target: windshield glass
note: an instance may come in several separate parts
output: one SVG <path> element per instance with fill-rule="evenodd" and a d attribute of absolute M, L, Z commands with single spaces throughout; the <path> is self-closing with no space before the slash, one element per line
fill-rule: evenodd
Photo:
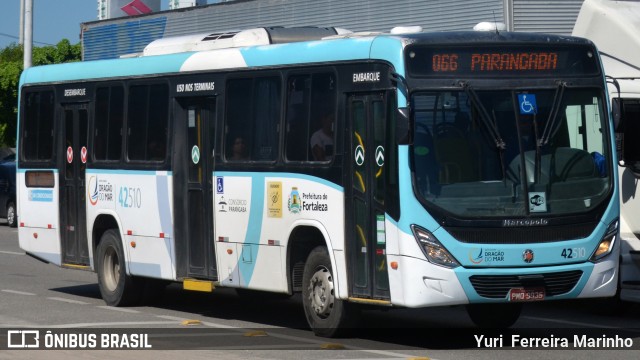
<path fill-rule="evenodd" d="M 602 108 L 602 92 L 596 89 L 572 89 L 559 85 L 558 89 L 540 90 L 526 92 L 473 90 L 417 92 L 412 94 L 414 125 L 413 161 L 417 191 L 424 201 L 460 217 L 542 216 L 586 212 L 604 200 L 608 193 L 611 182 L 607 160 L 610 156 L 607 139 L 607 117 Z"/>

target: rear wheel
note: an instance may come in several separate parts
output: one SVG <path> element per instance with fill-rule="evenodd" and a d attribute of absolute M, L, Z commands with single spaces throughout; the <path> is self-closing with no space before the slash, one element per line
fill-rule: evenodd
<path fill-rule="evenodd" d="M 97 267 L 99 288 L 102 296 L 107 305 L 114 306 L 120 306 L 135 305 L 140 301 L 143 289 L 142 283 L 133 277 L 126 274 L 125 259 L 120 236 L 115 229 L 110 229 L 103 234 L 97 249 Z"/>
<path fill-rule="evenodd" d="M 7 222 L 8 226 L 13 227 L 17 227 L 17 216 L 16 207 L 14 202 L 10 202 L 7 206 L 7 216 Z"/>
<path fill-rule="evenodd" d="M 336 337 L 345 335 L 348 331 L 356 325 L 358 316 L 358 309 L 352 304 L 336 298 L 334 276 L 329 256 L 324 247 L 316 247 L 309 255 L 306 262 L 303 275 L 303 285 L 302 298 L 305 314 L 309 325 L 316 335 L 326 337 Z"/>
<path fill-rule="evenodd" d="M 469 316 L 475 325 L 482 328 L 507 328 L 513 325 L 519 318 L 522 308 L 522 304 L 504 303 L 492 303 L 490 304 L 470 304 L 466 306 L 467 312 Z"/>

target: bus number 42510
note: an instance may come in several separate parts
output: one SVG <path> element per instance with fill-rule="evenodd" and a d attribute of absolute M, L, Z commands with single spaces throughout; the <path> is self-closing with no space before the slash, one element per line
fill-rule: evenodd
<path fill-rule="evenodd" d="M 142 198 L 141 193 L 141 189 L 139 188 L 124 187 L 120 187 L 118 201 L 120 206 L 124 208 L 141 208 L 141 202 Z"/>
<path fill-rule="evenodd" d="M 566 248 L 562 249 L 561 256 L 562 257 L 566 259 L 570 259 L 583 258 L 586 256 L 586 249 L 582 247 L 580 248 Z"/>

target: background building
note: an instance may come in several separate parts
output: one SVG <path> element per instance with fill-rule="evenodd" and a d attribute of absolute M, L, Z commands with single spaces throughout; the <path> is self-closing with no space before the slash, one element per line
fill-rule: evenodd
<path fill-rule="evenodd" d="M 510 31 L 531 31 L 570 35 L 583 0 L 398 0 L 235 0 L 195 7 L 172 10 L 131 17 L 84 23 L 81 31 L 84 60 L 106 59 L 141 52 L 148 43 L 159 38 L 270 26 L 334 26 L 356 31 L 378 31 L 387 32 L 395 26 L 410 25 L 420 25 L 426 31 L 470 30 L 478 23 L 484 21 L 504 22 Z"/>
<path fill-rule="evenodd" d="M 147 14 L 160 11 L 161 7 L 161 0 L 98 0 L 98 20 L 103 20 L 129 16 Z"/>
<path fill-rule="evenodd" d="M 170 0 L 168 1 L 170 10 L 189 7 L 205 5 L 207 4 L 207 0 Z"/>

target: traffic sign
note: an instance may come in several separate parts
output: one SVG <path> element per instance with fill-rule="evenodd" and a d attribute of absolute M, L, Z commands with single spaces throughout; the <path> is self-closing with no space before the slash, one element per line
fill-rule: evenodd
<path fill-rule="evenodd" d="M 384 165 L 384 148 L 383 146 L 379 146 L 376 148 L 375 155 L 375 159 L 378 166 L 381 167 Z"/>
<path fill-rule="evenodd" d="M 192 161 L 194 164 L 198 164 L 200 159 L 200 151 L 198 146 L 196 145 L 194 145 L 191 151 L 191 155 Z"/>
<path fill-rule="evenodd" d="M 355 150 L 355 152 L 354 156 L 356 164 L 359 166 L 363 165 L 363 164 L 365 160 L 365 152 L 364 148 L 360 145 L 358 145 Z"/>
<path fill-rule="evenodd" d="M 81 149 L 81 160 L 84 165 L 87 161 L 87 149 L 84 145 Z"/>
<path fill-rule="evenodd" d="M 73 162 L 73 150 L 71 146 L 70 145 L 67 149 L 67 161 L 69 164 Z"/>

